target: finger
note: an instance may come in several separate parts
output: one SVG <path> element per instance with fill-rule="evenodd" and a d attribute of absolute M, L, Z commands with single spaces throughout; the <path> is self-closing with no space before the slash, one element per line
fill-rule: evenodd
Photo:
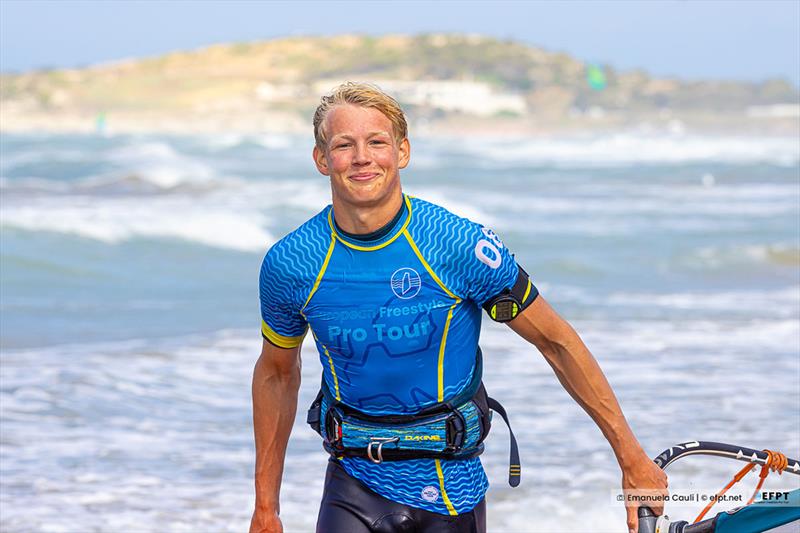
<path fill-rule="evenodd" d="M 661 516 L 663 514 L 665 505 L 668 500 L 669 502 L 669 492 L 666 488 L 660 491 L 661 501 L 655 506 L 653 507 L 653 511 L 657 516 Z"/>
<path fill-rule="evenodd" d="M 637 533 L 638 529 L 638 506 L 626 506 L 627 518 L 627 524 L 629 533 Z"/>
<path fill-rule="evenodd" d="M 654 504 L 650 506 L 651 509 L 656 516 L 661 516 L 663 513 L 664 506 L 663 502 L 658 504 L 654 503 Z"/>

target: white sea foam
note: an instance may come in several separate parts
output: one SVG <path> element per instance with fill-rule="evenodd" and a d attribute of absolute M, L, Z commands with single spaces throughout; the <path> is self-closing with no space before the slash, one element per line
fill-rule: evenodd
<path fill-rule="evenodd" d="M 244 135 L 237 133 L 227 133 L 225 134 L 206 135 L 197 137 L 197 140 L 202 143 L 203 146 L 213 152 L 228 149 L 237 146 L 242 143 L 245 138 Z"/>
<path fill-rule="evenodd" d="M 199 202 L 189 198 L 160 197 L 147 199 L 79 197 L 72 196 L 68 198 L 43 198 L 25 205 L 3 205 L 0 221 L 3 227 L 35 231 L 45 231 L 70 234 L 111 243 L 116 243 L 135 238 L 175 238 L 199 243 L 210 246 L 248 251 L 262 250 L 275 240 L 265 228 L 269 220 L 257 210 L 233 210 L 226 206 L 218 206 L 213 201 Z"/>
<path fill-rule="evenodd" d="M 212 167 L 201 162 L 196 158 L 182 155 L 166 142 L 151 141 L 127 145 L 113 149 L 105 155 L 105 159 L 120 168 L 121 173 L 129 175 L 133 174 L 162 188 L 171 188 L 183 183 L 207 182 L 213 179 L 216 174 Z"/>
<path fill-rule="evenodd" d="M 167 141 L 144 140 L 141 142 L 129 143 L 113 149 L 106 155 L 107 159 L 127 162 L 132 161 L 155 160 L 177 160 L 181 158 L 178 153 Z"/>
<path fill-rule="evenodd" d="M 291 136 L 275 134 L 263 134 L 252 139 L 259 145 L 272 150 L 284 150 L 290 148 L 295 145 L 294 140 Z M 310 152 L 310 147 L 308 151 Z"/>
<path fill-rule="evenodd" d="M 70 163 L 79 162 L 106 170 L 94 176 L 87 176 L 77 179 L 78 186 L 85 184 L 89 185 L 96 181 L 109 182 L 134 176 L 138 179 L 163 189 L 168 189 L 183 184 L 207 183 L 218 177 L 212 166 L 202 162 L 199 158 L 180 153 L 168 141 L 146 140 L 137 139 L 112 148 L 92 147 L 80 150 L 54 147 L 47 145 L 28 147 L 22 151 L 3 156 L 0 166 L 0 172 L 5 176 L 15 171 L 19 166 L 40 163 L 45 165 L 52 174 L 45 176 L 14 177 L 13 181 L 4 176 L 4 188 L 17 187 L 29 187 L 54 190 L 68 186 L 54 168 L 57 163 L 63 162 Z"/>
<path fill-rule="evenodd" d="M 476 206 L 491 211 L 502 209 L 503 212 L 525 212 L 537 214 L 617 214 L 621 216 L 652 215 L 681 215 L 710 216 L 725 215 L 750 216 L 770 216 L 796 211 L 798 207 L 797 185 L 726 186 L 717 188 L 713 191 L 705 191 L 698 187 L 679 184 L 666 184 L 658 186 L 639 187 L 616 194 L 613 185 L 600 191 L 589 184 L 577 184 L 564 187 L 564 193 L 558 196 L 554 191 L 540 192 L 534 186 L 500 192 L 489 188 L 484 190 L 451 192 L 441 187 L 425 187 L 425 198 L 435 198 L 439 201 L 455 202 L 454 198 L 474 210 Z"/>
<path fill-rule="evenodd" d="M 251 184 L 247 190 L 248 197 L 257 204 L 263 207 L 277 206 L 296 209 L 305 211 L 310 216 L 318 212 L 324 207 L 331 203 L 331 194 L 329 181 L 325 178 L 311 181 L 281 180 L 264 183 Z"/>
<path fill-rule="evenodd" d="M 253 135 L 249 135 L 233 133 L 229 134 L 200 135 L 194 139 L 212 151 L 225 150 L 238 147 L 250 143 L 270 150 L 289 151 L 301 150 L 304 154 L 309 155 L 313 144 L 313 136 L 299 136 L 290 134 L 268 133 Z"/>
<path fill-rule="evenodd" d="M 706 246 L 695 251 L 687 260 L 705 269 L 714 268 L 724 268 L 732 264 L 752 263 L 756 264 L 796 266 L 800 265 L 800 248 L 797 243 L 783 242 L 777 242 L 768 244 L 755 244 L 724 246 Z"/>
<path fill-rule="evenodd" d="M 712 316 L 721 323 L 728 323 L 739 332 L 747 332 L 772 346 L 770 339 L 784 339 L 784 337 L 771 337 L 767 333 L 774 329 L 791 327 L 800 309 L 800 286 L 793 285 L 772 289 L 711 290 L 702 288 L 692 291 L 686 290 L 677 292 L 631 291 L 601 291 L 559 283 L 536 282 L 540 292 L 573 308 L 593 310 L 592 316 L 601 316 L 606 312 L 618 317 L 646 317 L 656 322 L 667 322 L 684 317 L 693 324 L 699 324 L 704 328 L 703 317 Z M 737 333 L 733 336 L 721 336 L 737 342 L 741 340 Z M 763 340 L 759 332 L 765 332 Z"/>
<path fill-rule="evenodd" d="M 4 386 L 0 406 L 5 436 L 0 448 L 3 459 L 4 531 L 106 529 L 112 522 L 127 530 L 230 531 L 246 528 L 253 503 L 252 478 L 253 453 L 249 395 L 250 375 L 260 342 L 256 329 L 162 340 L 76 345 L 4 352 L 0 372 Z M 797 338 L 797 324 L 770 329 L 764 323 L 747 328 L 733 341 L 727 323 L 711 321 L 690 326 L 643 321 L 575 322 L 576 327 L 590 345 L 617 392 L 631 424 L 645 448 L 652 456 L 673 443 L 696 438 L 778 448 L 796 457 L 800 442 L 791 417 L 780 416 L 788 398 L 797 398 L 800 364 L 791 343 Z M 482 459 L 493 484 L 487 496 L 491 531 L 584 531 L 588 522 L 598 531 L 616 531 L 624 526 L 624 511 L 608 497 L 619 484 L 619 473 L 611 450 L 591 421 L 561 388 L 551 370 L 534 349 L 503 326 L 491 322 L 481 333 L 487 389 L 509 408 L 522 455 L 522 485 L 514 490 L 506 486 L 508 450 L 504 426 L 495 426 Z M 282 515 L 287 531 L 313 531 L 326 461 L 317 436 L 305 425 L 303 408 L 315 396 L 321 365 L 310 341 L 304 346 L 300 406 L 288 450 L 282 492 Z M 739 466 L 718 459 L 699 470 L 690 458 L 671 470 L 671 486 L 716 487 Z M 784 345 L 778 358 L 763 341 L 769 338 L 773 345 Z M 690 509 L 667 509 L 679 518 L 689 518 Z M 769 488 L 781 488 L 791 479 L 768 480 Z M 776 415 L 755 424 L 754 412 Z"/>
<path fill-rule="evenodd" d="M 705 291 L 670 293 L 640 292 L 635 293 L 625 292 L 616 292 L 603 297 L 608 305 L 613 307 L 620 306 L 651 307 L 656 306 L 677 309 L 722 312 L 739 310 L 744 305 L 748 311 L 767 313 L 772 316 L 778 313 L 782 316 L 794 316 L 800 306 L 800 287 L 796 286 L 774 290 L 744 290 L 719 292 Z"/>
<path fill-rule="evenodd" d="M 800 159 L 800 148 L 795 137 L 777 137 L 767 138 L 684 135 L 680 134 L 659 136 L 634 133 L 610 133 L 599 135 L 586 135 L 571 137 L 546 137 L 535 139 L 518 139 L 501 141 L 484 139 L 467 139 L 453 145 L 456 149 L 471 155 L 478 155 L 490 166 L 523 164 L 569 166 L 619 166 L 635 164 L 675 164 L 717 162 L 734 164 L 767 163 L 785 166 L 796 165 Z"/>
<path fill-rule="evenodd" d="M 215 187 L 188 186 L 184 185 L 172 190 L 148 195 L 107 195 L 104 191 L 118 189 L 124 184 L 135 185 L 134 178 L 110 178 L 109 182 L 101 178 L 90 178 L 68 188 L 57 191 L 38 191 L 32 196 L 25 185 L 15 184 L 8 195 L 3 195 L 0 222 L 2 227 L 73 234 L 110 243 L 116 243 L 139 237 L 150 238 L 157 237 L 176 238 L 217 247 L 249 251 L 262 251 L 275 240 L 270 230 L 277 211 L 296 210 L 308 218 L 330 202 L 330 192 L 327 180 L 248 182 L 239 179 L 215 180 Z"/>

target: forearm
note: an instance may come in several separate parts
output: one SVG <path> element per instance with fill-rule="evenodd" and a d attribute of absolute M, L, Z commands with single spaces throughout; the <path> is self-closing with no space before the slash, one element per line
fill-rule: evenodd
<path fill-rule="evenodd" d="M 279 493 L 287 445 L 296 414 L 298 393 L 300 382 L 300 368 L 299 363 L 283 369 L 267 362 L 262 356 L 255 366 L 252 385 L 253 414 L 256 454 L 255 476 L 256 508 L 268 512 L 279 512 Z"/>
<path fill-rule="evenodd" d="M 612 447 L 619 463 L 624 468 L 630 459 L 639 460 L 644 453 L 625 419 L 619 404 L 609 384 L 595 359 L 572 327 L 556 313 L 541 295 L 536 301 L 509 325 L 515 332 L 538 348 L 552 368 L 565 389 L 596 423 Z"/>
<path fill-rule="evenodd" d="M 575 332 L 571 331 L 564 340 L 557 342 L 549 342 L 542 351 L 564 388 L 595 422 L 613 449 L 619 464 L 624 467 L 627 463 L 644 453 L 625 418 L 615 395 L 610 385 L 595 359 Z"/>
<path fill-rule="evenodd" d="M 611 445 L 621 468 L 623 490 L 658 490 L 666 496 L 667 479 L 663 471 L 647 456 L 635 437 L 624 416 L 616 398 L 597 362 L 572 327 L 557 314 L 544 299 L 540 296 L 516 318 L 508 324 L 514 331 L 538 348 L 551 366 L 562 385 L 593 419 Z M 637 530 L 638 520 L 635 506 L 626 506 L 627 523 L 632 533 Z M 656 504 L 652 509 L 657 515 L 663 513 L 663 506 Z"/>

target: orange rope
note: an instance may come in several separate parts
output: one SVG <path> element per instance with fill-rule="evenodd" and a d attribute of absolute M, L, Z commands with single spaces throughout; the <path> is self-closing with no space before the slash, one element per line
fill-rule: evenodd
<path fill-rule="evenodd" d="M 767 450 L 762 450 L 767 454 L 767 458 L 761 469 L 757 486 L 747 504 L 750 505 L 761 488 L 770 471 L 777 471 L 780 476 L 788 464 L 788 460 L 784 454 Z M 727 485 L 721 490 L 717 494 L 709 503 L 697 517 L 694 521 L 695 524 L 700 521 L 720 498 L 723 495 L 735 484 L 739 482 L 742 478 L 756 466 L 756 463 L 750 463 L 739 471 Z"/>
<path fill-rule="evenodd" d="M 762 467 L 759 476 L 760 478 L 757 486 L 747 503 L 748 506 L 753 502 L 758 492 L 761 488 L 770 471 L 777 471 L 780 476 L 788 464 L 788 460 L 785 455 L 778 452 L 773 452 L 769 450 L 764 450 L 768 455 L 767 461 L 765 463 Z"/>

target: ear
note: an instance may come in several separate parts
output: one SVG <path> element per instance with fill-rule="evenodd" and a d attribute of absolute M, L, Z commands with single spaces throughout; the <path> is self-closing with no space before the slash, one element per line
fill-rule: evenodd
<path fill-rule="evenodd" d="M 315 164 L 317 168 L 320 173 L 326 176 L 330 175 L 327 158 L 325 152 L 321 150 L 315 145 L 312 152 L 312 156 Z"/>
<path fill-rule="evenodd" d="M 408 138 L 404 138 L 401 142 L 398 148 L 399 150 L 399 155 L 398 168 L 403 170 L 407 166 L 410 160 L 410 144 Z"/>

